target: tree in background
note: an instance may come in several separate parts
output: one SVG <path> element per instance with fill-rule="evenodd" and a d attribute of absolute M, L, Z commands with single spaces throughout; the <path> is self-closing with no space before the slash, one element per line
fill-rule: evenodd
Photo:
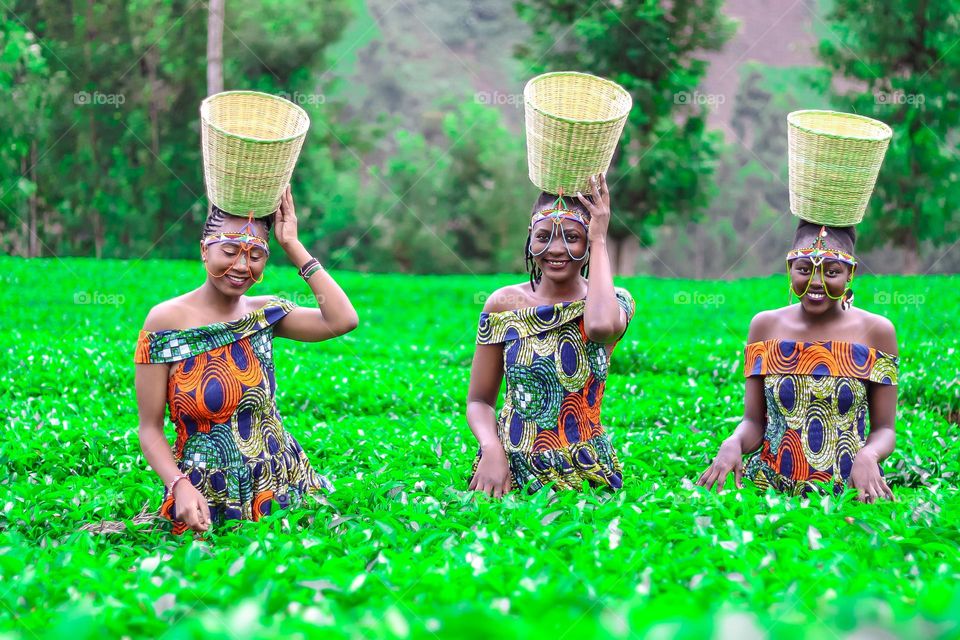
<path fill-rule="evenodd" d="M 707 63 L 695 57 L 698 52 L 718 50 L 734 32 L 734 24 L 721 13 L 722 0 L 679 1 L 668 3 L 633 0 L 591 3 L 585 11 L 583 3 L 570 0 L 519 0 L 518 13 L 535 30 L 531 42 L 519 48 L 518 56 L 532 63 L 533 71 L 580 70 L 615 80 L 631 93 L 634 103 L 608 177 L 616 208 L 609 232 L 614 243 L 612 258 L 619 273 L 632 273 L 636 257 L 631 245 L 651 243 L 652 229 L 668 218 L 673 221 L 695 217 L 709 201 L 714 167 L 721 145 L 720 134 L 706 131 L 705 110 L 713 96 L 703 96 L 696 90 L 705 74 Z"/>
<path fill-rule="evenodd" d="M 821 40 L 818 55 L 833 72 L 855 82 L 855 89 L 837 92 L 836 107 L 878 119 L 892 126 L 893 135 L 868 211 L 860 228 L 863 249 L 889 244 L 906 250 L 905 272 L 919 272 L 919 244 L 925 240 L 937 247 L 955 237 L 958 229 L 957 209 L 960 205 L 960 176 L 957 169 L 958 125 L 960 121 L 960 49 L 957 45 L 957 35 L 960 31 L 960 3 L 956 0 L 891 0 L 883 3 L 854 0 L 836 0 L 827 17 L 833 37 Z"/>
<path fill-rule="evenodd" d="M 204 61 L 208 42 L 208 12 L 201 4 L 167 0 L 92 0 L 74 3 L 18 2 L 3 9 L 0 84 L 16 97 L 0 107 L 3 127 L 9 133 L 0 152 L 0 230 L 5 250 L 26 255 L 92 255 L 100 257 L 138 258 L 145 255 L 186 258 L 196 257 L 199 226 L 206 212 L 200 146 L 199 103 L 208 94 Z M 294 180 L 305 217 L 315 216 L 318 226 L 324 214 L 321 205 L 337 186 L 356 191 L 356 158 L 342 150 L 342 139 L 361 149 L 360 136 L 347 126 L 333 125 L 337 105 L 327 104 L 327 86 L 316 78 L 325 66 L 325 47 L 335 42 L 349 18 L 347 0 L 306 0 L 299 2 L 236 0 L 227 5 L 223 37 L 225 86 L 230 89 L 254 89 L 286 95 L 310 112 L 313 125 L 301 158 L 302 166 L 337 170 L 321 174 L 298 171 Z"/>

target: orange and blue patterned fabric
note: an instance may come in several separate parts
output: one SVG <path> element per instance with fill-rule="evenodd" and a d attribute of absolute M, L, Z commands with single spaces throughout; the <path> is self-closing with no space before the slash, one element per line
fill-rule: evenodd
<path fill-rule="evenodd" d="M 532 494 L 551 482 L 554 489 L 581 490 L 584 480 L 591 485 L 619 489 L 622 485 L 622 467 L 601 422 L 600 412 L 608 370 L 608 358 L 615 344 L 607 345 L 589 341 L 584 326 L 585 298 L 576 301 L 481 314 L 476 344 L 503 344 L 503 361 L 506 390 L 504 403 L 498 417 L 498 435 L 507 455 L 514 487 Z M 618 304 L 625 310 L 628 322 L 634 315 L 635 303 L 627 290 L 615 288 Z M 474 460 L 472 473 L 476 473 L 480 457 L 479 452 Z"/>
<path fill-rule="evenodd" d="M 899 361 L 898 357 L 858 343 L 835 341 L 797 341 L 774 339 L 748 344 L 745 349 L 744 376 L 763 376 L 767 420 L 762 448 L 748 459 L 744 473 L 762 490 L 769 488 L 791 495 L 800 495 L 819 490 L 823 482 L 837 495 L 842 493 L 855 457 L 865 443 L 865 431 L 868 414 L 868 384 L 897 385 Z"/>
<path fill-rule="evenodd" d="M 176 428 L 175 458 L 178 468 L 207 499 L 212 522 L 231 520 L 258 520 L 276 508 L 298 505 L 305 493 L 333 489 L 332 483 L 315 472 L 298 441 L 284 429 L 275 401 L 276 387 L 272 354 L 273 326 L 296 306 L 287 300 L 274 296 L 265 306 L 233 321 L 216 323 L 184 330 L 140 331 L 134 361 L 141 364 L 172 363 L 174 367 L 168 381 L 167 398 L 170 419 Z M 159 514 L 172 522 L 172 532 L 181 535 L 187 526 L 177 519 L 175 499 L 165 490 Z"/>

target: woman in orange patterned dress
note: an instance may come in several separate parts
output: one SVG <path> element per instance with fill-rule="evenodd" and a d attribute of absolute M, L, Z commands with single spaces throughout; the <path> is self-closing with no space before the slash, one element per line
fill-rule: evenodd
<path fill-rule="evenodd" d="M 744 370 L 746 378 L 745 409 L 741 423 L 722 444 L 715 458 L 698 480 L 699 486 L 723 488 L 728 475 L 733 472 L 738 489 L 745 474 L 761 489 L 769 488 L 792 495 L 802 495 L 825 486 L 836 495 L 848 484 L 857 490 L 857 499 L 868 502 L 893 497 L 879 465 L 894 449 L 899 357 L 895 328 L 887 318 L 852 307 L 852 285 L 857 262 L 853 255 L 855 236 L 853 227 L 833 228 L 801 221 L 787 259 L 790 293 L 800 297 L 800 303 L 757 314 L 750 325 Z M 753 454 L 744 464 L 743 455 Z"/>
<path fill-rule="evenodd" d="M 299 242 L 293 200 L 288 186 L 278 212 L 261 219 L 234 217 L 212 206 L 202 235 L 201 254 L 207 275 L 201 287 L 155 306 L 148 314 L 136 347 L 136 388 L 140 420 L 139 437 L 143 454 L 166 487 L 159 513 L 173 522 L 173 533 L 205 532 L 212 523 L 227 520 L 257 520 L 273 509 L 296 505 L 305 493 L 333 488 L 329 481 L 315 472 L 300 445 L 284 428 L 275 400 L 276 386 L 271 344 L 274 335 L 312 343 L 345 334 L 358 326 L 358 317 L 345 293 Z M 252 284 L 261 280 L 269 253 L 268 239 L 274 216 L 276 241 L 301 272 L 320 308 L 303 308 L 277 296 L 244 296 Z M 177 431 L 174 452 L 163 434 L 166 406 Z"/>
<path fill-rule="evenodd" d="M 610 217 L 610 201 L 604 175 L 591 180 L 592 195 L 565 200 L 543 192 L 534 207 L 525 251 L 531 282 L 501 288 L 489 297 L 481 314 L 471 374 L 466 417 L 480 447 L 473 464 L 469 488 L 498 498 L 515 488 L 531 494 L 545 487 L 579 490 L 585 484 L 617 490 L 622 486 L 622 468 L 600 416 L 610 354 L 625 332 L 636 307 L 628 291 L 614 287 L 605 241 Z M 496 407 L 502 379 L 507 379 L 503 406 L 498 416 Z"/>

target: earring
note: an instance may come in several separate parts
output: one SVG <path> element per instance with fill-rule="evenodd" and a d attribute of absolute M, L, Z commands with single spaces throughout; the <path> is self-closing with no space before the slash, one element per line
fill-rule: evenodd
<path fill-rule="evenodd" d="M 843 298 L 841 302 L 841 308 L 845 311 L 849 309 L 852 305 L 854 297 L 854 293 L 852 289 L 848 288 L 844 293 Z"/>

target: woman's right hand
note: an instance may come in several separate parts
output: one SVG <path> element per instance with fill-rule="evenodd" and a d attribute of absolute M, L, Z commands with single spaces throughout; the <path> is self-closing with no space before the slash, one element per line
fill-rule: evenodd
<path fill-rule="evenodd" d="M 208 531 L 211 520 L 208 504 L 205 498 L 191 483 L 187 478 L 176 483 L 174 490 L 174 498 L 177 518 L 182 521 L 193 531 L 201 533 Z"/>
<path fill-rule="evenodd" d="M 717 491 L 723 490 L 727 478 L 730 473 L 734 473 L 736 488 L 742 488 L 743 462 L 741 443 L 727 439 L 722 443 L 718 452 L 711 464 L 701 475 L 696 484 L 705 487 L 710 491 L 716 483 Z"/>
<path fill-rule="evenodd" d="M 512 476 L 504 449 L 499 442 L 482 449 L 482 454 L 475 474 L 469 485 L 469 490 L 481 491 L 495 498 L 500 498 L 511 490 L 511 484 Z"/>

